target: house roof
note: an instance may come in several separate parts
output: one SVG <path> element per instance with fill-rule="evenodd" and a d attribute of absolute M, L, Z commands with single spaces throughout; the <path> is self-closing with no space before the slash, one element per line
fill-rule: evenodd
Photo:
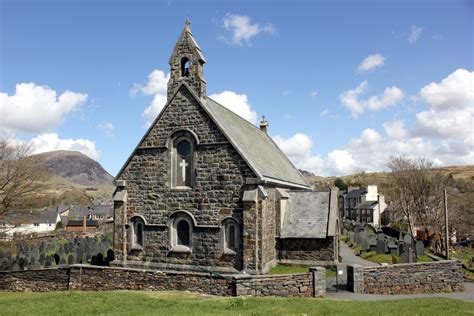
<path fill-rule="evenodd" d="M 67 227 L 82 227 L 84 223 L 83 224 L 83 220 L 69 220 L 67 224 Z M 96 227 L 98 226 L 98 222 L 95 220 L 87 220 L 86 223 L 86 227 Z"/>
<path fill-rule="evenodd" d="M 328 231 L 328 225 L 330 205 L 330 192 L 308 191 L 288 191 L 289 197 L 281 231 L 281 238 L 326 238 Z"/>
<path fill-rule="evenodd" d="M 96 215 L 113 216 L 113 207 L 112 203 L 107 205 L 96 205 L 91 208 L 87 207 L 75 207 L 70 210 L 69 217 L 72 218 L 81 218 L 90 214 L 92 215 Z"/>
<path fill-rule="evenodd" d="M 220 104 L 208 97 L 205 97 L 202 103 L 205 109 L 214 120 L 224 134 L 250 166 L 262 179 L 271 182 L 277 180 L 285 182 L 288 184 L 309 188 L 310 186 L 301 174 L 267 134 L 249 122 Z"/>
<path fill-rule="evenodd" d="M 377 207 L 378 202 L 376 201 L 367 201 L 362 203 L 361 203 L 355 208 L 360 209 L 373 209 L 376 205 Z"/>
<path fill-rule="evenodd" d="M 365 188 L 360 188 L 362 189 L 356 189 L 349 192 L 346 196 L 348 198 L 355 198 L 360 196 L 368 192 L 367 191 Z"/>

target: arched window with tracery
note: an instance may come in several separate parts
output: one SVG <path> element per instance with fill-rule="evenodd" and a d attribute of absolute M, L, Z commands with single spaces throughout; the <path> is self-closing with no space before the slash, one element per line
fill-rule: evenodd
<path fill-rule="evenodd" d="M 175 188 L 193 188 L 194 173 L 193 175 L 194 165 L 195 143 L 194 138 L 187 133 L 181 132 L 177 135 L 176 135 L 172 143 L 173 145 L 171 149 L 171 186 Z"/>

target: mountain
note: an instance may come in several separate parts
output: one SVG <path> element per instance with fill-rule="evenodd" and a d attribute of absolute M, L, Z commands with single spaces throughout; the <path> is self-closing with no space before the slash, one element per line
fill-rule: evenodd
<path fill-rule="evenodd" d="M 82 153 L 75 151 L 65 151 L 53 151 L 35 155 L 39 160 L 41 165 L 50 173 L 50 177 L 45 181 L 41 183 L 41 190 L 30 195 L 22 200 L 20 205 L 16 206 L 17 209 L 31 209 L 48 207 L 53 209 L 59 205 L 65 205 L 88 206 L 98 203 L 112 203 L 112 195 L 114 191 L 113 178 L 100 164 Z"/>
<path fill-rule="evenodd" d="M 40 159 L 41 163 L 52 175 L 69 181 L 76 184 L 88 186 L 103 186 L 112 185 L 113 178 L 98 162 L 79 152 L 75 151 L 69 151 L 62 150 L 49 152 L 35 155 Z"/>

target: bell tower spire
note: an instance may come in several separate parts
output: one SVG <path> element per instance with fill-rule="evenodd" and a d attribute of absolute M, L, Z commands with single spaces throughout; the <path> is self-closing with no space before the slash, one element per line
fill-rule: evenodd
<path fill-rule="evenodd" d="M 186 82 L 197 95 L 202 98 L 206 95 L 206 83 L 203 77 L 203 66 L 206 61 L 201 51 L 201 49 L 195 40 L 191 32 L 189 19 L 186 19 L 185 26 L 178 40 L 169 61 L 170 67 L 170 78 L 168 82 L 168 88 L 167 95 L 169 100 L 173 94 L 182 82 Z"/>

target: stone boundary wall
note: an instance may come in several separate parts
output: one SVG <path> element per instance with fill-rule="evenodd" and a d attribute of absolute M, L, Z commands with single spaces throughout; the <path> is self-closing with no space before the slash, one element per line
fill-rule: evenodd
<path fill-rule="evenodd" d="M 191 291 L 222 296 L 239 296 L 244 295 L 267 296 L 299 296 L 306 297 L 325 295 L 325 269 L 321 267 L 311 268 L 309 273 L 285 275 L 267 275 L 263 276 L 249 275 L 231 275 L 227 276 L 196 272 L 178 272 L 112 267 L 105 267 L 85 265 L 72 265 L 49 269 L 17 271 L 0 271 L 0 291 L 38 291 L 79 290 L 98 291 L 121 290 L 150 290 L 163 291 L 168 290 Z"/>
<path fill-rule="evenodd" d="M 352 265 L 348 266 L 348 290 L 356 293 L 375 294 L 403 294 L 424 293 L 445 291 L 450 292 L 463 290 L 463 275 L 461 263 L 456 260 L 446 260 L 442 261 L 404 264 L 399 264 L 384 266 L 373 266 L 369 267 L 356 265 Z"/>

